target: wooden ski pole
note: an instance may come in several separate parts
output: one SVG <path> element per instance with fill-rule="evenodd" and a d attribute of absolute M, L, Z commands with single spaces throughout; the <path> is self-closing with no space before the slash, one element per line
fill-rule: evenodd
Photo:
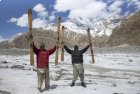
<path fill-rule="evenodd" d="M 94 55 L 93 50 L 92 37 L 90 33 L 90 29 L 88 27 L 87 31 L 89 43 L 91 52 L 92 60 L 93 63 L 95 63 Z"/>
<path fill-rule="evenodd" d="M 61 46 L 61 61 L 64 61 L 64 31 L 65 27 L 63 26 L 62 26 L 61 39 L 61 43 L 62 41 Z"/>
<path fill-rule="evenodd" d="M 28 9 L 28 21 L 29 29 L 28 27 L 29 31 L 29 35 L 32 35 L 32 9 Z M 30 45 L 33 44 L 33 39 L 31 38 L 29 39 L 30 49 L 30 65 L 33 66 L 34 66 L 34 60 L 33 47 Z"/>
<path fill-rule="evenodd" d="M 59 15 L 58 20 L 57 33 L 57 43 L 59 44 L 60 35 L 60 31 L 61 21 L 61 17 Z M 55 65 L 58 65 L 58 56 L 59 52 L 58 54 L 58 48 L 56 48 L 55 63 Z"/>

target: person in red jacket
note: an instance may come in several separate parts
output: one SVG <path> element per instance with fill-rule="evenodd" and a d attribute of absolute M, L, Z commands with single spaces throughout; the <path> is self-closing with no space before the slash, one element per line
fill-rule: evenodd
<path fill-rule="evenodd" d="M 40 44 L 40 49 L 37 48 L 34 43 L 31 45 L 33 48 L 33 50 L 37 57 L 36 56 L 37 62 L 37 68 L 38 82 L 38 90 L 41 91 L 42 83 L 43 85 L 43 81 L 45 78 L 45 89 L 48 89 L 46 90 L 50 89 L 50 85 L 49 72 L 49 56 L 55 52 L 57 45 L 57 44 L 51 49 L 45 49 L 45 44 L 43 43 Z"/>

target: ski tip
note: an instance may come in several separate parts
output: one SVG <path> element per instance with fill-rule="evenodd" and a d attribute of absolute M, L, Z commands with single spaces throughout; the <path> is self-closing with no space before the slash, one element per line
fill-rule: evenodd
<path fill-rule="evenodd" d="M 28 10 L 28 13 L 32 13 L 32 9 L 30 7 Z"/>
<path fill-rule="evenodd" d="M 61 19 L 61 16 L 58 16 L 58 19 Z"/>
<path fill-rule="evenodd" d="M 63 29 L 66 27 L 62 26 L 62 30 Z"/>
<path fill-rule="evenodd" d="M 89 33 L 90 29 L 90 28 L 88 28 L 87 30 Z"/>
<path fill-rule="evenodd" d="M 94 64 L 96 63 L 92 61 L 91 61 L 88 62 Z"/>

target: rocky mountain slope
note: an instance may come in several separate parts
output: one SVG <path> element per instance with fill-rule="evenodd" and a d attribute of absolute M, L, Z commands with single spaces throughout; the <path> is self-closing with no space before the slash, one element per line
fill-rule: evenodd
<path fill-rule="evenodd" d="M 55 31 L 49 30 L 45 30 L 41 28 L 37 29 L 33 29 L 33 32 L 34 42 L 37 47 L 39 47 L 40 43 L 43 43 L 41 42 L 45 43 L 46 47 L 49 48 L 53 47 L 54 46 L 56 42 L 57 32 Z M 29 48 L 28 32 L 27 32 L 23 34 L 18 34 L 9 40 L 1 42 L 0 44 L 0 48 L 6 49 L 11 48 L 20 48 L 25 49 Z M 71 31 L 69 32 L 67 32 L 67 29 L 64 34 L 65 34 L 65 44 L 69 46 L 69 47 L 73 47 L 73 45 L 77 44 L 81 46 L 87 45 L 85 44 L 87 43 L 83 42 L 84 40 L 87 41 L 87 37 L 83 34 L 76 33 Z M 84 39 L 82 42 L 81 39 L 82 39 L 84 38 Z"/>
<path fill-rule="evenodd" d="M 110 37 L 107 42 L 108 44 L 108 46 L 116 46 L 126 44 L 133 46 L 140 46 L 140 11 L 136 13 L 135 14 L 128 17 L 123 21 L 122 22 L 120 26 L 116 27 L 113 31 L 112 35 Z"/>

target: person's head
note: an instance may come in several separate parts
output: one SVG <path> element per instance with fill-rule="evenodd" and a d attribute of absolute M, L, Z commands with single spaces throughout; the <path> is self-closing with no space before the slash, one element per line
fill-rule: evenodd
<path fill-rule="evenodd" d="M 74 45 L 74 50 L 78 50 L 80 48 L 76 45 Z"/>
<path fill-rule="evenodd" d="M 40 49 L 43 50 L 45 49 L 45 44 L 44 43 L 40 43 Z"/>

